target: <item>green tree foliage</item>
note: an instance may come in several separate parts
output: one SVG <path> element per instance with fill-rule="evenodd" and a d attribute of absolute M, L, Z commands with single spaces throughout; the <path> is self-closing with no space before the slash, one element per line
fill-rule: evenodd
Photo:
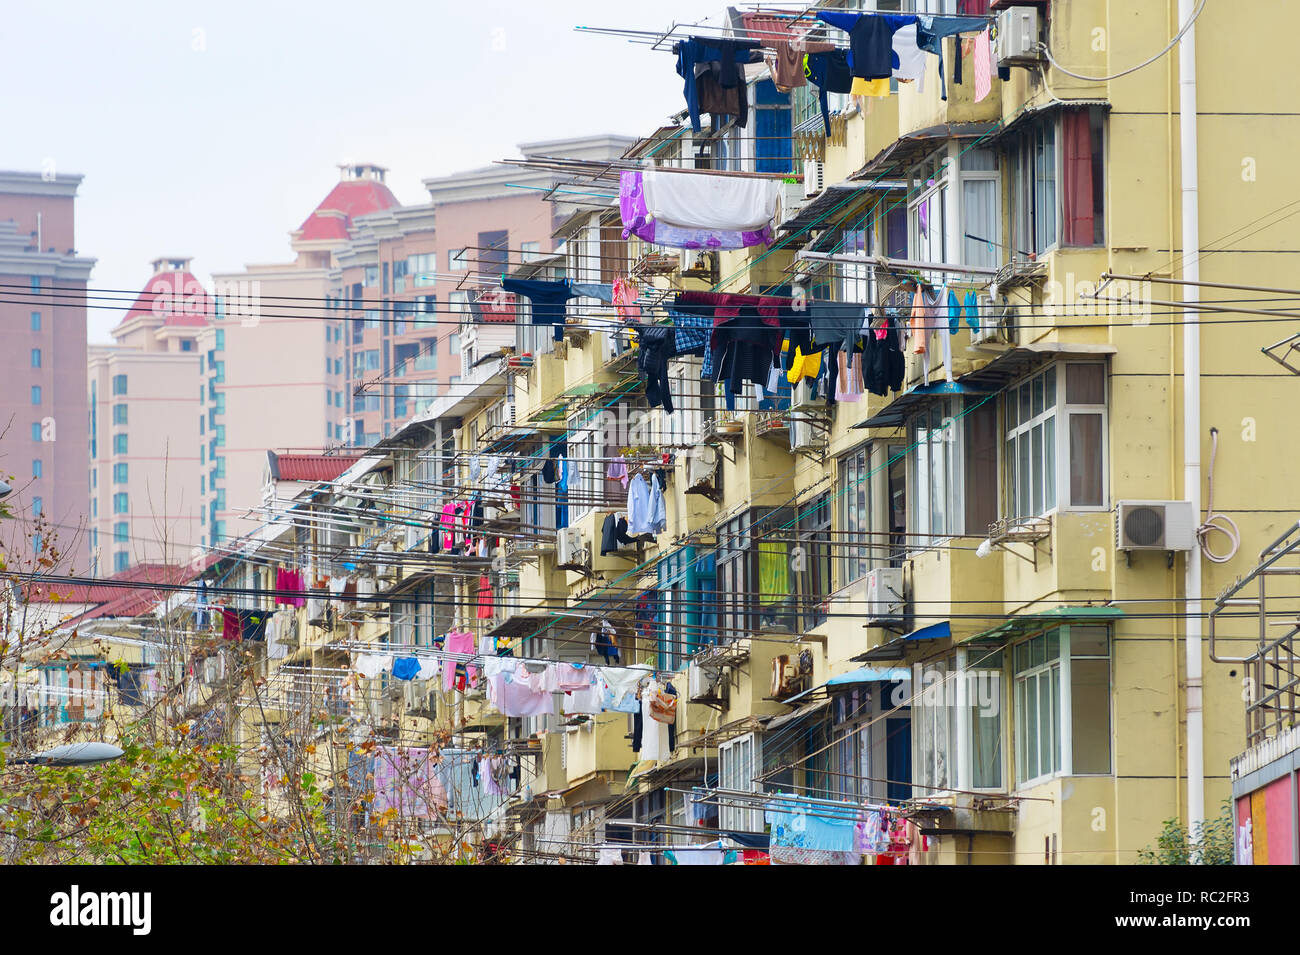
<path fill-rule="evenodd" d="M 1186 827 L 1177 819 L 1164 820 L 1162 831 L 1154 847 L 1148 847 L 1139 851 L 1139 863 L 1158 865 L 1188 865 L 1192 864 L 1215 865 L 1231 865 L 1234 861 L 1234 824 L 1231 803 L 1225 800 L 1218 817 Z"/>

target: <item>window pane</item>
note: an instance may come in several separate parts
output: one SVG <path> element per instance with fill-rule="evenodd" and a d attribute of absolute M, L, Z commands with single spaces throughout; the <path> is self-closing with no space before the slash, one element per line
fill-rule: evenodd
<path fill-rule="evenodd" d="M 1043 714 L 1043 727 L 1050 727 L 1050 734 L 1045 732 L 1042 737 L 1040 749 L 1041 759 L 1040 772 L 1051 773 L 1059 769 L 1059 680 L 1060 672 L 1059 667 L 1054 667 L 1043 676 L 1044 687 L 1040 693 L 1040 709 Z"/>
<path fill-rule="evenodd" d="M 1056 448 L 1055 425 L 1055 415 L 1044 421 L 1044 506 L 1043 511 L 1053 509 L 1057 505 L 1056 483 L 1057 477 L 1055 456 Z"/>
<path fill-rule="evenodd" d="M 1031 383 L 1032 389 L 1032 397 L 1031 416 L 1037 416 L 1043 412 L 1044 390 L 1044 376 L 1035 376 Z"/>
<path fill-rule="evenodd" d="M 1043 513 L 1043 485 L 1044 481 L 1043 466 L 1043 427 L 1041 423 L 1032 430 L 1032 443 L 1031 460 L 1034 472 L 1032 478 L 1033 497 L 1031 515 L 1037 515 Z"/>
<path fill-rule="evenodd" d="M 1019 388 L 1020 394 L 1020 406 L 1019 419 L 1022 423 L 1027 421 L 1033 416 L 1030 409 L 1031 395 L 1031 387 L 1027 384 Z"/>
<path fill-rule="evenodd" d="M 1105 774 L 1110 772 L 1110 732 L 1109 659 L 1080 659 L 1071 661 L 1071 690 L 1072 772 L 1078 774 Z"/>
<path fill-rule="evenodd" d="M 1029 516 L 1032 509 L 1032 488 L 1033 484 L 1030 468 L 1030 442 L 1028 434 L 1023 434 L 1018 441 L 1019 473 L 1017 489 L 1018 494 L 1016 503 L 1017 507 L 1016 516 L 1020 517 Z"/>
<path fill-rule="evenodd" d="M 1102 416 L 1098 414 L 1076 414 L 1069 414 L 1070 503 L 1076 506 L 1101 506 L 1103 494 Z"/>
<path fill-rule="evenodd" d="M 1099 363 L 1095 364 L 1071 364 L 1067 366 L 1066 398 L 1068 404 L 1104 404 L 1104 366 Z"/>
<path fill-rule="evenodd" d="M 1108 656 L 1108 628 L 1103 626 L 1085 626 L 1071 625 L 1070 630 L 1070 648 L 1071 656 Z"/>
<path fill-rule="evenodd" d="M 1047 409 L 1055 408 L 1057 402 L 1056 393 L 1056 367 L 1052 366 L 1047 369 L 1044 376 L 1045 388 L 1045 405 Z"/>
<path fill-rule="evenodd" d="M 1031 779 L 1038 776 L 1040 763 L 1039 757 L 1041 732 L 1038 696 L 1038 677 L 1030 677 L 1025 682 L 1025 761 L 1023 779 Z"/>

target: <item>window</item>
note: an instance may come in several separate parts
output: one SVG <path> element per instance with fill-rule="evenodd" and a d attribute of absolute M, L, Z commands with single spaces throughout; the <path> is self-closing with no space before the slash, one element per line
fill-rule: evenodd
<path fill-rule="evenodd" d="M 38 347 L 31 350 L 30 365 L 34 368 L 38 368 L 42 367 L 41 362 L 41 351 Z"/>
<path fill-rule="evenodd" d="M 114 522 L 114 543 L 124 543 L 128 541 L 129 530 L 129 526 L 128 522 Z"/>
<path fill-rule="evenodd" d="M 32 501 L 31 508 L 33 517 L 38 517 L 42 515 L 43 511 L 43 499 L 37 495 Z"/>
<path fill-rule="evenodd" d="M 1035 123 L 1011 150 L 1014 238 L 1015 252 L 1023 256 L 1029 253 L 1040 254 L 1057 245 L 1088 246 L 1104 244 L 1104 113 L 1096 109 L 1069 109 Z"/>
<path fill-rule="evenodd" d="M 779 92 L 770 79 L 764 79 L 754 85 L 755 139 L 755 171 L 770 173 L 786 173 L 792 171 L 793 157 L 790 95 Z"/>
<path fill-rule="evenodd" d="M 42 393 L 41 386 L 31 386 L 31 403 L 34 405 L 40 405 L 42 402 Z"/>
<path fill-rule="evenodd" d="M 213 380 L 218 383 L 224 383 L 225 379 L 224 374 L 224 361 L 216 361 L 211 363 L 215 372 Z"/>
<path fill-rule="evenodd" d="M 32 476 L 35 478 L 41 478 L 43 475 L 43 461 L 40 459 L 34 459 L 32 462 Z"/>
<path fill-rule="evenodd" d="M 1099 109 L 1067 110 L 1062 113 L 1062 242 L 1068 246 L 1096 246 L 1104 244 L 1104 149 L 1103 114 Z"/>
<path fill-rule="evenodd" d="M 123 463 L 114 464 L 113 469 L 113 483 L 129 483 L 128 463 Z"/>
<path fill-rule="evenodd" d="M 41 432 L 41 426 L 40 422 L 33 422 L 31 425 L 31 439 L 33 443 L 40 443 L 42 439 Z"/>
<path fill-rule="evenodd" d="M 1055 364 L 1006 392 L 1008 506 L 1012 517 L 1039 516 L 1058 507 L 1077 509 L 1104 508 L 1106 501 L 1106 376 L 1103 362 Z M 1061 375 L 1065 376 L 1065 388 L 1059 386 Z"/>
<path fill-rule="evenodd" d="M 225 456 L 215 457 L 216 473 L 216 477 L 223 478 L 226 476 L 226 460 Z"/>
<path fill-rule="evenodd" d="M 224 414 L 226 410 L 226 401 L 225 392 L 217 393 L 216 400 L 215 413 L 220 414 Z"/>
<path fill-rule="evenodd" d="M 124 551 L 119 551 L 114 553 L 114 571 L 117 572 L 125 571 L 129 566 L 129 553 Z"/>
<path fill-rule="evenodd" d="M 459 249 L 453 249 L 448 251 L 448 267 L 449 271 L 462 271 L 468 269 L 468 264 L 466 260 L 466 251 L 463 247 Z"/>
<path fill-rule="evenodd" d="M 119 374 L 112 377 L 112 396 L 127 395 L 127 375 L 123 374 Z"/>
<path fill-rule="evenodd" d="M 911 170 L 908 175 L 913 196 L 908 202 L 908 215 L 911 258 L 931 262 L 947 262 L 947 207 L 949 162 L 946 150 L 941 150 Z"/>
<path fill-rule="evenodd" d="M 991 399 L 971 397 L 964 400 L 952 399 L 935 404 L 912 419 L 910 430 L 913 448 L 909 451 L 914 492 L 910 498 L 911 531 L 921 537 L 914 539 L 923 547 L 942 537 L 961 534 L 984 534 L 997 515 L 996 405 Z"/>
<path fill-rule="evenodd" d="M 117 425 L 124 425 L 128 424 L 128 405 L 124 403 L 118 403 L 113 406 L 113 423 Z"/>
<path fill-rule="evenodd" d="M 714 608 L 715 559 L 713 554 L 697 553 L 694 547 L 685 547 L 664 558 L 657 565 L 658 587 L 657 629 L 658 665 L 661 670 L 676 670 L 701 647 L 717 643 L 717 620 Z"/>
<path fill-rule="evenodd" d="M 30 314 L 30 327 L 32 331 L 41 331 L 42 325 L 42 319 L 40 311 L 32 311 Z"/>
<path fill-rule="evenodd" d="M 756 778 L 761 770 L 760 739 L 752 733 L 718 744 L 719 788 L 736 792 L 762 792 L 761 784 Z M 724 800 L 719 809 L 719 825 L 724 830 L 761 833 L 764 829 L 764 812 L 762 808 L 754 808 L 728 804 Z"/>
<path fill-rule="evenodd" d="M 189 352 L 194 350 L 194 341 L 186 339 L 181 341 L 180 345 L 183 352 Z"/>
<path fill-rule="evenodd" d="M 214 351 L 223 351 L 225 347 L 225 329 L 217 329 L 215 332 L 215 340 Z"/>
<path fill-rule="evenodd" d="M 127 493 L 123 492 L 113 494 L 114 507 L 113 510 L 114 514 L 125 514 L 129 512 L 129 498 Z"/>
<path fill-rule="evenodd" d="M 540 258 L 540 242 L 536 241 L 526 241 L 521 243 L 521 255 L 523 263 L 528 263 Z"/>
<path fill-rule="evenodd" d="M 840 490 L 840 529 L 843 533 L 839 540 L 842 546 L 841 585 L 845 585 L 866 575 L 871 568 L 870 525 L 869 447 L 865 445 L 840 460 L 839 468 Z"/>
<path fill-rule="evenodd" d="M 113 439 L 114 453 L 124 455 L 128 453 L 128 435 L 124 433 L 115 434 Z"/>
<path fill-rule="evenodd" d="M 722 525 L 719 530 L 716 563 L 719 624 L 723 642 L 733 640 L 757 629 L 761 621 L 781 623 L 793 627 L 794 603 L 790 579 L 789 526 L 792 522 L 790 510 L 765 510 L 756 508 L 744 513 Z"/>
<path fill-rule="evenodd" d="M 225 435 L 225 425 L 217 425 L 215 429 L 215 443 L 217 447 L 225 447 L 226 438 Z"/>
<path fill-rule="evenodd" d="M 799 622 L 795 629 L 806 631 L 819 625 L 827 619 L 827 597 L 833 591 L 831 569 L 831 518 L 830 495 L 824 494 L 797 507 L 795 532 L 798 542 L 796 551 L 791 554 L 791 569 L 798 601 L 797 605 Z"/>
<path fill-rule="evenodd" d="M 959 158 L 962 236 L 961 240 L 962 264 L 983 267 L 998 267 L 1001 263 L 1001 192 L 996 153 L 987 149 L 970 149 L 962 151 Z"/>
<path fill-rule="evenodd" d="M 363 285 L 366 287 L 373 287 L 377 285 L 379 280 L 379 271 L 377 266 L 365 266 L 364 270 Z"/>
<path fill-rule="evenodd" d="M 447 336 L 448 350 L 448 354 L 456 355 L 461 353 L 460 335 L 457 333 L 452 333 Z"/>

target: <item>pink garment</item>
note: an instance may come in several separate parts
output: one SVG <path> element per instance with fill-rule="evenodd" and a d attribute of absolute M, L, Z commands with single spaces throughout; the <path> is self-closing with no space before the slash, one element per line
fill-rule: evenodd
<path fill-rule="evenodd" d="M 639 289 L 636 282 L 630 279 L 622 278 L 616 278 L 613 282 L 613 302 L 616 307 L 617 313 L 622 320 L 637 322 L 641 321 L 641 308 L 635 304 L 639 297 Z"/>
<path fill-rule="evenodd" d="M 856 402 L 861 399 L 862 391 L 862 381 L 860 367 L 860 353 L 854 353 L 851 358 L 844 350 L 839 350 L 837 358 L 838 362 L 837 385 L 835 397 L 837 402 Z"/>
<path fill-rule="evenodd" d="M 446 789 L 433 773 L 428 750 L 423 748 L 404 748 L 376 747 L 373 774 L 375 797 L 370 810 L 373 815 L 394 810 L 401 816 L 407 818 L 428 818 L 433 815 L 432 808 L 445 808 L 447 804 Z"/>
<path fill-rule="evenodd" d="M 275 590 L 283 592 L 293 592 L 302 593 L 305 589 L 302 575 L 300 571 L 294 570 L 277 569 Z M 305 599 L 300 597 L 276 596 L 275 605 L 284 605 L 296 607 L 305 607 L 306 603 Z"/>
<path fill-rule="evenodd" d="M 929 333 L 929 318 L 930 310 L 926 304 L 921 286 L 918 283 L 913 300 L 910 324 L 913 342 L 912 347 L 913 354 L 926 354 L 927 349 L 926 343 Z"/>
<path fill-rule="evenodd" d="M 455 546 L 455 538 L 454 534 L 456 513 L 456 505 L 452 501 L 443 506 L 441 513 L 441 524 L 443 528 L 443 550 L 452 550 Z"/>
<path fill-rule="evenodd" d="M 566 692 L 577 692 L 587 690 L 591 686 L 594 676 L 594 671 L 590 666 L 561 663 L 556 666 L 557 684 L 557 689 Z"/>
<path fill-rule="evenodd" d="M 468 632 L 452 631 L 447 634 L 444 646 L 444 652 L 455 654 L 475 654 L 474 634 Z M 453 688 L 458 660 L 448 657 L 444 662 L 443 671 L 443 684 L 444 690 L 449 691 Z M 471 684 L 476 680 L 477 668 L 471 665 L 466 665 L 466 675 L 468 680 Z"/>
<path fill-rule="evenodd" d="M 991 91 L 992 66 L 991 61 L 991 42 L 989 29 L 987 27 L 983 32 L 974 38 L 973 62 L 974 70 L 975 103 L 981 102 Z"/>
<path fill-rule="evenodd" d="M 542 681 L 531 675 L 521 663 L 514 671 L 504 670 L 489 678 L 489 695 L 492 702 L 502 715 L 514 717 L 545 715 L 553 711 L 554 704 L 551 693 L 537 685 Z"/>
<path fill-rule="evenodd" d="M 620 459 L 609 464 L 607 471 L 607 477 L 610 479 L 619 479 L 625 491 L 629 486 L 629 476 L 627 467 L 625 462 Z"/>

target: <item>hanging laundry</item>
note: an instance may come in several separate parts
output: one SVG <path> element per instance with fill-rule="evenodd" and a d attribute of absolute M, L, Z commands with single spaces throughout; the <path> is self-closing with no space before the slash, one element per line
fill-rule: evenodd
<path fill-rule="evenodd" d="M 942 54 L 942 41 L 945 37 L 957 34 L 984 30 L 988 24 L 988 19 L 981 17 L 959 16 L 941 16 L 919 15 L 916 33 L 917 47 L 940 58 L 939 71 L 941 86 L 941 99 L 947 101 L 946 85 Z M 962 84 L 961 67 L 962 52 L 960 43 L 954 43 L 954 63 L 952 81 L 957 84 Z"/>
<path fill-rule="evenodd" d="M 913 23 L 902 26 L 893 33 L 891 44 L 893 63 L 892 76 L 898 80 L 914 81 L 917 85 L 917 92 L 924 92 L 924 80 L 930 54 L 918 47 L 918 24 Z"/>
<path fill-rule="evenodd" d="M 392 673 L 394 678 L 408 681 L 416 678 L 420 670 L 420 662 L 418 658 L 413 657 L 395 658 L 392 664 Z"/>
<path fill-rule="evenodd" d="M 784 847 L 831 852 L 853 853 L 855 848 L 856 813 L 845 807 L 827 806 L 796 798 L 784 798 L 767 803 L 766 820 L 771 826 L 771 844 L 773 848 Z"/>
<path fill-rule="evenodd" d="M 771 223 L 776 214 L 780 193 L 780 183 L 776 179 L 648 169 L 643 172 L 644 197 L 649 214 L 657 220 L 666 221 L 682 227 L 703 229 L 718 232 L 756 230 Z"/>
<path fill-rule="evenodd" d="M 494 598 L 490 578 L 484 575 L 479 578 L 477 597 L 476 619 L 490 619 L 494 613 Z"/>
<path fill-rule="evenodd" d="M 638 330 L 639 346 L 637 357 L 638 374 L 645 380 L 645 394 L 650 407 L 663 407 L 665 412 L 671 414 L 674 410 L 669 384 L 668 360 L 676 354 L 676 336 L 673 327 L 664 325 L 645 325 Z"/>
<path fill-rule="evenodd" d="M 297 570 L 289 570 L 278 568 L 276 574 L 276 589 L 278 593 L 275 599 L 276 605 L 285 605 L 297 607 L 304 607 L 306 603 L 304 598 L 293 596 L 286 596 L 285 592 L 295 594 L 304 592 L 305 588 L 302 573 Z"/>
<path fill-rule="evenodd" d="M 816 16 L 824 22 L 849 34 L 853 76 L 864 79 L 889 79 L 893 70 L 893 48 L 892 39 L 895 31 L 910 24 L 916 24 L 916 15 L 895 15 L 818 10 Z"/>
<path fill-rule="evenodd" d="M 707 349 L 713 326 L 712 317 L 689 312 L 669 309 L 668 314 L 675 332 L 675 355 L 703 355 Z"/>
<path fill-rule="evenodd" d="M 354 655 L 353 663 L 354 669 L 364 677 L 373 679 L 391 668 L 393 659 L 391 654 L 358 653 Z"/>
<path fill-rule="evenodd" d="M 621 458 L 610 463 L 607 468 L 606 477 L 612 480 L 619 480 L 625 491 L 628 487 L 629 481 L 628 469 L 624 460 Z"/>
<path fill-rule="evenodd" d="M 683 92 L 694 132 L 701 132 L 700 112 L 720 110 L 723 115 L 735 115 L 738 128 L 747 125 L 747 95 L 743 64 L 761 60 L 758 41 L 697 37 L 690 37 L 675 44 L 673 49 L 677 56 L 676 71 L 684 80 Z M 724 95 L 721 102 L 702 103 L 701 97 L 716 90 Z M 725 96 L 726 91 L 732 91 L 732 96 Z"/>
<path fill-rule="evenodd" d="M 964 306 L 965 320 L 968 326 L 974 330 L 978 330 L 980 326 L 977 297 L 975 291 L 967 291 L 964 301 Z"/>
<path fill-rule="evenodd" d="M 238 613 L 231 608 L 223 607 L 220 611 L 222 626 L 222 638 L 231 641 L 240 640 L 242 635 L 242 624 Z"/>
<path fill-rule="evenodd" d="M 854 78 L 850 68 L 847 50 L 833 50 L 820 53 L 808 53 L 804 58 L 804 67 L 805 75 L 818 89 L 818 98 L 826 136 L 831 134 L 828 93 L 852 93 Z"/>
<path fill-rule="evenodd" d="M 620 175 L 620 209 L 624 238 L 634 235 L 649 243 L 668 247 L 694 249 L 738 249 L 758 245 L 770 244 L 774 236 L 770 220 L 753 229 L 716 229 L 678 222 L 656 216 L 648 205 L 643 177 L 652 173 L 639 171 L 623 171 Z M 707 179 L 712 178 L 700 173 L 662 173 L 666 175 Z M 759 180 L 774 184 L 776 180 Z"/>
<path fill-rule="evenodd" d="M 376 816 L 392 810 L 404 818 L 431 818 L 437 809 L 445 809 L 447 805 L 446 787 L 435 777 L 428 749 L 399 747 L 375 747 L 373 771 L 374 799 L 370 806 L 370 813 Z"/>
<path fill-rule="evenodd" d="M 784 544 L 772 541 L 759 541 L 758 546 L 758 569 L 760 588 L 760 604 L 767 606 L 785 599 L 790 593 L 788 553 Z"/>
<path fill-rule="evenodd" d="M 930 329 L 930 311 L 927 305 L 923 288 L 918 282 L 915 287 L 911 311 L 910 330 L 912 338 L 912 353 L 922 355 L 927 354 L 927 341 Z"/>
<path fill-rule="evenodd" d="M 592 633 L 592 646 L 595 651 L 600 654 L 607 664 L 620 662 L 620 657 L 616 629 L 606 620 L 602 620 L 599 629 Z"/>
<path fill-rule="evenodd" d="M 636 304 L 640 296 L 640 290 L 637 282 L 629 278 L 615 278 L 613 284 L 613 303 L 620 318 L 626 322 L 639 322 L 641 318 L 641 308 Z"/>
<path fill-rule="evenodd" d="M 474 653 L 474 637 L 472 633 L 453 630 L 447 634 L 444 646 L 444 651 L 449 654 L 470 655 Z M 455 683 L 455 672 L 458 661 L 450 657 L 444 662 L 443 671 L 443 687 L 445 691 L 450 691 Z M 471 681 L 477 673 L 476 668 L 471 666 L 466 669 L 467 676 Z"/>
<path fill-rule="evenodd" d="M 488 699 L 504 716 L 515 717 L 546 715 L 553 711 L 554 703 L 551 693 L 542 688 L 539 680 L 529 673 L 522 662 L 510 658 L 495 657 L 483 662 Z"/>
<path fill-rule="evenodd" d="M 990 34 L 987 28 L 975 38 L 973 56 L 975 95 L 974 102 L 979 103 L 988 95 L 991 89 L 992 56 Z"/>
<path fill-rule="evenodd" d="M 820 52 L 835 48 L 833 44 L 807 41 L 805 32 L 796 33 L 789 19 L 757 13 L 745 13 L 741 15 L 744 28 L 751 38 L 772 51 L 765 59 L 775 86 L 781 93 L 805 85 L 806 80 L 803 71 L 803 55 L 810 52 Z"/>
<path fill-rule="evenodd" d="M 571 283 L 571 289 L 574 297 L 581 297 L 594 298 L 603 303 L 608 304 L 613 304 L 613 285 L 602 283 Z"/>
<path fill-rule="evenodd" d="M 500 284 L 503 289 L 528 298 L 532 303 L 532 323 L 536 325 L 554 325 L 554 341 L 563 341 L 565 315 L 565 303 L 576 294 L 567 280 L 551 281 L 507 278 L 503 277 Z"/>
<path fill-rule="evenodd" d="M 626 519 L 611 513 L 606 516 L 602 526 L 600 555 L 605 556 L 612 553 L 617 553 L 622 545 L 633 545 L 638 541 L 627 534 L 628 524 Z"/>

